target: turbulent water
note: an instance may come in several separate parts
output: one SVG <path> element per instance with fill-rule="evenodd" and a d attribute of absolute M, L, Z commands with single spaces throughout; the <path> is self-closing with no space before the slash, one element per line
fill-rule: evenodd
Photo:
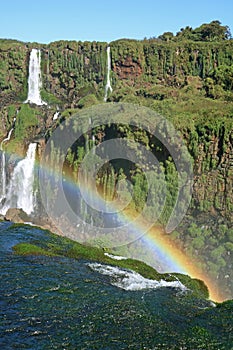
<path fill-rule="evenodd" d="M 14 129 L 15 128 L 11 128 L 6 138 L 4 139 L 3 140 L 0 145 L 1 157 L 1 162 L 0 187 L 0 203 L 6 196 L 6 156 L 4 151 L 3 148 L 4 143 L 10 140 L 11 138 L 12 133 Z"/>
<path fill-rule="evenodd" d="M 1 213 L 5 215 L 9 208 L 20 208 L 24 210 L 27 214 L 31 214 L 34 209 L 33 187 L 34 181 L 34 165 L 36 153 L 37 144 L 32 142 L 29 146 L 26 157 L 18 163 L 14 170 L 10 180 L 6 194 L 5 193 L 6 199 L 4 205 L 0 210 L 0 214 Z"/>
<path fill-rule="evenodd" d="M 58 257 L 32 256 L 24 257 L 13 254 L 12 247 L 19 242 L 29 241 L 33 243 L 49 241 L 52 245 L 59 238 L 39 229 L 28 226 L 14 226 L 3 221 L 0 225 L 0 258 L 1 268 L 0 301 L 1 319 L 0 323 L 1 345 L 1 350 L 24 349 L 134 349 L 232 349 L 232 321 L 229 316 L 233 309 L 232 304 L 228 303 L 215 307 L 209 302 L 197 299 L 186 293 L 180 285 L 167 287 L 153 288 L 149 285 L 144 284 L 143 289 L 139 288 L 122 288 L 122 282 L 125 277 L 128 285 L 135 282 L 134 273 L 109 266 L 105 266 L 91 262 Z M 136 274 L 136 281 L 142 284 L 141 276 Z"/>
<path fill-rule="evenodd" d="M 0 174 L 1 172 L 0 179 L 0 202 L 5 198 L 6 194 L 6 158 L 5 153 L 3 150 L 1 153 L 1 169 Z"/>
<path fill-rule="evenodd" d="M 109 266 L 97 263 L 92 263 L 88 265 L 88 266 L 95 271 L 99 272 L 105 275 L 113 277 L 113 281 L 111 283 L 116 286 L 123 289 L 128 291 L 132 291 L 148 289 L 156 289 L 164 287 L 170 287 L 179 289 L 182 291 L 186 291 L 187 289 L 179 280 L 170 282 L 162 280 L 158 281 L 145 278 L 139 274 L 133 271 L 126 271 L 123 269 L 113 266 Z"/>

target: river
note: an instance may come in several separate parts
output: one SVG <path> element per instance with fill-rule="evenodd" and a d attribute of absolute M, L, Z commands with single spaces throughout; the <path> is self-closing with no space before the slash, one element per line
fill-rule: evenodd
<path fill-rule="evenodd" d="M 26 242 L 49 241 L 52 245 L 56 240 L 56 236 L 34 227 L 13 225 L 8 222 L 0 222 L 0 272 L 1 276 L 0 293 L 0 315 L 1 350 L 24 349 L 117 349 L 167 349 L 232 349 L 232 318 L 229 317 L 233 310 L 231 301 L 217 306 L 207 301 L 198 299 L 188 295 L 178 288 L 165 288 L 134 290 L 127 291 L 115 285 L 120 274 L 112 274 L 100 273 L 103 269 L 93 269 L 93 265 L 89 262 L 60 257 L 32 256 L 21 256 L 14 254 L 12 247 L 19 242 Z"/>

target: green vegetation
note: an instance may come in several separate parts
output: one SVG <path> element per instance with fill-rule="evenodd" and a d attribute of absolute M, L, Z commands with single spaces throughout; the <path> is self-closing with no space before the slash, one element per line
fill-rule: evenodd
<path fill-rule="evenodd" d="M 99 103 L 99 102 L 94 94 L 90 94 L 86 96 L 85 96 L 79 100 L 78 104 L 76 105 L 80 108 L 87 108 L 98 103 Z"/>
<path fill-rule="evenodd" d="M 35 128 L 38 124 L 38 120 L 36 116 L 36 111 L 27 104 L 22 104 L 17 116 L 15 126 L 15 138 L 18 140 L 23 140 L 27 139 L 32 132 L 32 129 Z"/>
<path fill-rule="evenodd" d="M 49 57 L 44 53 L 42 57 L 43 76 L 44 86 L 46 90 L 55 91 L 58 98 L 63 100 L 72 99 L 73 103 L 77 104 L 79 100 L 91 94 L 103 95 L 104 82 L 106 75 L 106 43 L 94 42 L 56 41 L 48 45 L 49 53 Z M 60 89 L 56 89 L 58 85 Z M 80 108 L 82 104 L 80 101 Z"/>
<path fill-rule="evenodd" d="M 198 219 L 194 218 L 195 217 L 187 219 L 180 225 L 178 229 L 171 234 L 170 237 L 183 251 L 186 251 L 189 256 L 194 258 L 197 254 L 201 257 L 198 263 L 198 267 L 213 280 L 216 280 L 216 275 L 220 285 L 225 285 L 224 290 L 224 295 L 231 297 L 231 284 L 226 284 L 227 280 L 231 278 L 231 269 L 233 248 L 232 244 L 233 236 L 233 230 L 229 223 L 223 220 L 219 220 L 220 222 L 216 223 L 215 219 L 208 214 Z"/>
<path fill-rule="evenodd" d="M 55 256 L 57 255 L 40 247 L 32 244 L 25 243 L 21 243 L 21 244 L 16 245 L 13 249 L 15 253 L 21 255 L 25 256 L 30 255 L 42 255 L 51 256 Z"/>
<path fill-rule="evenodd" d="M 231 35 L 229 27 L 221 25 L 221 21 L 215 20 L 210 23 L 207 24 L 203 24 L 199 27 L 195 29 L 190 28 L 192 27 L 186 26 L 185 28 L 181 28 L 179 32 L 178 32 L 175 37 L 172 32 L 166 32 L 159 36 L 158 38 L 159 40 L 168 41 L 179 41 L 183 40 L 200 41 L 210 42 L 213 41 L 217 41 L 217 42 L 226 40 L 231 38 Z"/>
<path fill-rule="evenodd" d="M 25 79 L 27 76 L 26 64 L 25 59 L 25 45 L 21 42 L 13 40 L 0 39 L 0 95 L 2 100 L 9 93 L 13 93 L 18 94 L 25 83 Z"/>
<path fill-rule="evenodd" d="M 192 257 L 203 256 L 203 261 L 199 262 L 200 268 L 214 279 L 219 280 L 230 295 L 232 248 L 233 174 L 232 151 L 233 109 L 233 41 L 228 27 L 216 20 L 197 28 L 185 27 L 176 34 L 165 32 L 157 38 L 138 40 L 121 39 L 110 43 L 111 51 L 111 70 L 110 74 L 113 91 L 108 98 L 108 102 L 126 102 L 147 107 L 169 119 L 182 134 L 192 158 L 195 178 L 195 183 L 189 216 L 184 224 L 169 236 Z M 80 110 L 103 102 L 104 88 L 106 81 L 106 49 L 108 44 L 100 42 L 59 41 L 45 45 L 32 43 L 27 45 L 13 40 L 1 39 L 0 44 L 0 117 L 2 124 L 0 132 L 1 141 L 11 129 L 17 109 L 20 107 L 11 141 L 3 146 L 10 154 L 23 148 L 22 155 L 29 143 L 36 138 L 48 138 L 58 124 Z M 157 173 L 153 190 L 159 198 L 164 196 L 162 178 L 166 179 L 166 204 L 159 221 L 163 224 L 167 222 L 177 195 L 177 173 L 173 161 L 162 145 L 143 130 L 119 125 L 93 129 L 90 134 L 82 138 L 67 151 L 65 169 L 76 181 L 79 168 L 87 150 L 91 148 L 94 142 L 98 144 L 112 137 L 126 137 L 142 144 L 156 156 L 159 161 L 161 178 Z M 115 199 L 117 186 L 121 184 L 118 194 L 123 200 L 127 189 L 127 179 L 133 184 L 133 199 L 127 209 L 140 212 L 147 196 L 147 185 L 143 174 L 144 168 L 119 160 L 108 162 L 98 173 L 96 180 L 99 190 L 108 200 Z M 50 104 L 51 109 L 19 104 L 26 99 L 29 55 L 31 48 L 36 46 L 41 48 L 43 88 L 41 92 L 42 98 Z M 53 123 L 52 118 L 57 105 L 60 109 L 60 119 Z M 59 149 L 53 148 L 54 159 L 61 157 Z M 132 253 L 133 249 L 140 251 L 140 244 L 136 248 L 130 247 L 124 248 Z M 151 207 L 148 213 L 155 211 L 155 203 L 151 203 Z M 150 167 L 150 176 L 155 176 L 155 169 Z M 143 162 L 143 154 L 137 154 L 138 158 Z M 199 222 L 195 222 L 201 214 L 204 218 Z M 151 262 L 150 257 L 144 256 L 145 261 Z M 215 218 L 207 225 L 210 216 Z M 221 225 L 226 225 L 225 231 Z M 213 221 L 220 220 L 220 224 Z"/>
<path fill-rule="evenodd" d="M 81 260 L 86 260 L 98 262 L 132 270 L 142 275 L 143 277 L 151 279 L 159 280 L 163 279 L 167 281 L 176 281 L 178 277 L 183 284 L 192 291 L 192 295 L 202 298 L 208 298 L 209 294 L 207 288 L 203 282 L 196 279 L 191 279 L 188 275 L 174 274 L 161 274 L 144 262 L 132 259 L 120 260 L 116 260 L 105 255 L 103 249 L 85 245 L 75 242 L 67 238 L 57 236 L 49 233 L 49 240 L 27 243 L 19 243 L 13 247 L 15 254 L 24 255 L 34 255 L 57 256 L 64 256 L 70 258 Z"/>
<path fill-rule="evenodd" d="M 42 89 L 41 92 L 41 96 L 42 100 L 49 104 L 50 105 L 58 105 L 58 106 L 62 104 L 62 103 L 57 97 L 50 93 Z"/>

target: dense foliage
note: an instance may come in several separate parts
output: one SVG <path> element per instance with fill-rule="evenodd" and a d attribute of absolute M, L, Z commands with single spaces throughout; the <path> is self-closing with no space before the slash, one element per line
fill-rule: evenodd
<path fill-rule="evenodd" d="M 161 274 L 151 267 L 144 263 L 144 262 L 132 259 L 117 260 L 112 256 L 105 255 L 105 250 L 95 247 L 88 246 L 80 244 L 67 238 L 51 235 L 51 242 L 43 241 L 45 242 L 37 241 L 21 243 L 14 246 L 13 249 L 15 253 L 26 256 L 31 255 L 39 255 L 67 257 L 79 260 L 85 260 L 99 262 L 109 265 L 116 266 L 134 271 L 140 274 L 144 277 L 153 280 L 176 281 L 178 276 L 181 282 L 190 290 L 192 291 L 192 295 L 201 298 L 207 299 L 209 296 L 208 290 L 205 284 L 201 281 L 197 279 L 191 279 L 189 276 L 180 274 Z M 16 228 L 21 226 L 16 224 L 12 228 Z"/>
<path fill-rule="evenodd" d="M 210 23 L 204 24 L 203 24 L 197 28 L 193 29 L 189 26 L 184 27 L 186 28 L 181 28 L 179 32 L 178 32 L 175 37 L 172 32 L 166 32 L 159 36 L 158 39 L 165 41 L 177 40 L 177 41 L 181 40 L 204 41 L 219 41 L 226 40 L 231 38 L 231 34 L 230 29 L 228 26 L 223 26 L 220 21 L 216 20 L 215 20 Z"/>
<path fill-rule="evenodd" d="M 231 292 L 232 264 L 233 156 L 233 43 L 229 29 L 217 20 L 194 29 L 187 27 L 175 34 L 166 32 L 157 38 L 145 39 L 141 41 L 124 39 L 111 42 L 111 71 L 110 75 L 113 92 L 108 94 L 108 102 L 125 102 L 148 107 L 169 119 L 181 131 L 193 160 L 195 178 L 193 195 L 188 218 L 178 231 L 171 234 L 171 239 L 192 257 L 199 255 L 205 258 L 199 263 L 202 270 L 207 271 L 224 285 L 229 296 Z M 14 124 L 14 130 L 11 141 L 3 145 L 10 153 L 14 152 L 23 154 L 29 142 L 48 138 L 59 123 L 81 109 L 103 102 L 107 72 L 106 55 L 107 43 L 93 42 L 58 41 L 47 45 L 27 43 L 1 39 L 0 44 L 0 114 L 1 122 L 0 137 L 2 141 Z M 161 145 L 155 143 L 145 131 L 124 128 L 120 125 L 111 125 L 102 129 L 93 129 L 92 133 L 68 150 L 66 161 L 67 168 L 75 179 L 86 150 L 98 143 L 114 134 L 130 137 L 148 147 L 160 161 L 161 172 L 167 180 L 166 206 L 160 219 L 162 225 L 166 222 L 172 209 L 177 192 L 176 169 L 172 160 Z M 124 164 L 119 160 L 107 164 L 99 173 L 96 179 L 101 192 L 108 199 L 114 198 L 117 184 L 121 180 L 121 193 L 124 194 L 124 180 L 129 180 L 135 185 L 130 210 L 140 211 L 146 198 L 147 188 L 143 170 L 133 164 Z M 22 104 L 27 95 L 27 82 L 29 55 L 32 47 L 41 48 L 41 62 L 43 86 L 41 93 L 43 99 L 49 102 L 49 108 Z M 124 248 L 130 251 L 140 251 L 142 247 L 138 246 Z M 59 120 L 53 120 L 53 114 L 59 109 L 60 115 Z M 159 193 L 161 187 L 159 183 L 153 189 Z M 148 256 L 144 258 L 151 262 L 152 258 Z M 194 225 L 197 215 L 200 219 Z"/>

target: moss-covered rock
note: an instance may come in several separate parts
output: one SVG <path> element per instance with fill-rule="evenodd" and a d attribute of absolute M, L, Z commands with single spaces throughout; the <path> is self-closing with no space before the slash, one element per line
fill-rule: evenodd
<path fill-rule="evenodd" d="M 38 242 L 32 243 L 20 243 L 14 246 L 13 249 L 16 254 L 23 255 L 34 255 L 57 256 L 62 256 L 80 260 L 87 260 L 111 265 L 135 271 L 145 278 L 154 280 L 177 281 L 177 279 L 191 291 L 194 296 L 202 298 L 208 298 L 209 296 L 208 290 L 203 281 L 193 279 L 186 275 L 178 274 L 160 274 L 153 268 L 142 261 L 131 259 L 127 259 L 117 260 L 105 254 L 103 249 L 82 244 L 73 241 L 67 238 L 56 236 L 51 233 L 51 241 Z"/>

